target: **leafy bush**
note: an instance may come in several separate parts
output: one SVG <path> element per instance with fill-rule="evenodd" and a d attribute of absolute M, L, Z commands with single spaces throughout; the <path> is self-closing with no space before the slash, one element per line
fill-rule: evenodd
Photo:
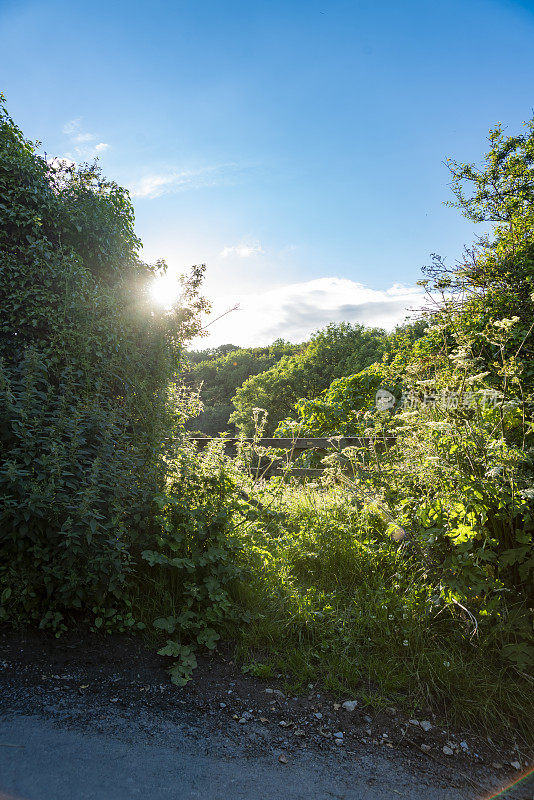
<path fill-rule="evenodd" d="M 532 630 L 534 597 L 533 516 L 534 454 L 534 121 L 530 121 L 523 136 L 505 137 L 499 127 L 490 134 L 491 149 L 482 168 L 449 161 L 458 205 L 471 220 L 497 223 L 493 234 L 466 252 L 465 261 L 450 269 L 436 256 L 424 282 L 432 301 L 427 312 L 428 328 L 416 339 L 397 338 L 382 361 L 359 374 L 333 382 L 322 396 L 297 404 L 298 418 L 283 424 L 310 433 L 389 433 L 398 439 L 395 448 L 372 460 L 357 450 L 344 454 L 352 459 L 362 498 L 371 494 L 398 526 L 408 531 L 439 597 L 450 608 L 459 607 L 478 635 L 487 636 L 499 631 L 504 660 L 522 671 L 534 665 Z M 375 407 L 373 392 L 379 387 L 390 390 L 397 399 L 395 409 L 386 413 Z"/>
<path fill-rule="evenodd" d="M 112 602 L 115 606 L 133 562 L 135 540 L 154 530 L 154 497 L 163 485 L 165 469 L 161 456 L 162 438 L 171 435 L 183 416 L 172 387 L 183 341 L 198 331 L 198 311 L 205 306 L 197 291 L 203 270 L 198 268 L 184 284 L 182 303 L 169 313 L 158 312 L 151 304 L 147 286 L 162 265 L 146 265 L 139 259 L 139 241 L 133 231 L 133 211 L 127 192 L 101 176 L 96 166 L 69 166 L 62 162 L 47 162 L 10 119 L 0 98 L 0 350 L 0 523 L 0 617 L 6 619 L 37 622 L 60 631 L 67 616 Z"/>
<path fill-rule="evenodd" d="M 115 410 L 98 395 L 80 404 L 79 396 L 83 391 L 83 380 L 66 367 L 58 384 L 51 385 L 49 370 L 43 357 L 28 347 L 20 363 L 10 369 L 0 367 L 0 445 L 4 455 L 0 468 L 0 495 L 2 499 L 0 514 L 1 546 L 3 558 L 0 576 L 8 590 L 0 610 L 0 618 L 12 617 L 37 621 L 43 626 L 56 627 L 67 609 L 80 609 L 111 596 L 120 597 L 130 560 L 125 534 L 127 530 L 127 503 L 131 499 L 135 470 L 142 466 L 141 458 L 136 458 L 131 435 Z"/>
<path fill-rule="evenodd" d="M 157 496 L 159 532 L 154 538 L 151 548 L 142 551 L 142 557 L 150 569 L 142 571 L 138 585 L 132 589 L 136 595 L 135 606 L 147 622 L 167 634 L 167 642 L 158 653 L 177 659 L 170 671 L 173 682 L 181 686 L 188 681 L 196 664 L 195 651 L 200 647 L 214 648 L 226 623 L 236 617 L 234 605 L 229 594 L 229 587 L 240 573 L 236 557 L 240 544 L 233 534 L 235 512 L 244 505 L 238 494 L 235 480 L 229 468 L 225 466 L 220 447 L 199 455 L 183 444 L 173 460 L 164 491 Z"/>
<path fill-rule="evenodd" d="M 382 474 L 374 477 L 374 484 L 396 515 L 397 523 L 411 532 L 421 548 L 428 570 L 445 603 L 462 605 L 480 635 L 486 635 L 490 627 L 501 631 L 505 657 L 522 670 L 534 664 L 531 623 L 528 608 L 531 603 L 534 572 L 532 541 L 534 530 L 531 491 L 534 462 L 531 453 L 495 435 L 495 428 L 499 426 L 499 410 L 475 406 L 467 412 L 445 414 L 429 410 L 408 418 L 401 414 L 399 420 L 404 426 L 399 432 L 396 449 L 381 466 Z"/>

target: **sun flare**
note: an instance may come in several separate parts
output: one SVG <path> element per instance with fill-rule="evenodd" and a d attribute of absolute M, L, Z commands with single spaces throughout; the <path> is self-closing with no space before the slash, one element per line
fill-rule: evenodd
<path fill-rule="evenodd" d="M 179 297 L 180 287 L 178 279 L 174 276 L 166 274 L 156 277 L 152 282 L 150 288 L 150 294 L 155 303 L 165 308 L 171 308 Z"/>

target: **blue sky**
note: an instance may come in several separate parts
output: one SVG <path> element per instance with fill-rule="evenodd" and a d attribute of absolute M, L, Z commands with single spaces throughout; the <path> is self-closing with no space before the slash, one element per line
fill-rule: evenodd
<path fill-rule="evenodd" d="M 98 155 L 105 174 L 131 189 L 146 259 L 165 258 L 173 275 L 200 261 L 208 265 L 206 288 L 217 312 L 239 301 L 242 309 L 212 327 L 209 344 L 231 341 L 241 344 L 264 343 L 278 336 L 298 340 L 329 321 L 341 319 L 391 326 L 419 301 L 413 288 L 432 251 L 454 260 L 474 237 L 474 227 L 442 202 L 450 197 L 445 157 L 480 160 L 488 128 L 499 120 L 515 133 L 534 110 L 534 3 L 508 0 L 371 1 L 185 0 L 146 2 L 55 0 L 0 0 L 0 84 L 11 114 L 30 138 L 40 138 L 47 153 L 80 161 Z"/>

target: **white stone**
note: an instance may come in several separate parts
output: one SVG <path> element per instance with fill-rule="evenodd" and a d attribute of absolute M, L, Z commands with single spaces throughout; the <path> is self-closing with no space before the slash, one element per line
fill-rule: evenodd
<path fill-rule="evenodd" d="M 350 700 L 343 702 L 342 707 L 347 711 L 352 712 L 356 709 L 358 704 L 356 700 Z"/>
<path fill-rule="evenodd" d="M 448 756 L 452 756 L 454 752 L 450 747 L 446 746 L 444 746 L 442 750 L 444 754 Z"/>
<path fill-rule="evenodd" d="M 421 721 L 419 724 L 423 731 L 427 732 L 432 729 L 432 724 L 428 721 Z"/>

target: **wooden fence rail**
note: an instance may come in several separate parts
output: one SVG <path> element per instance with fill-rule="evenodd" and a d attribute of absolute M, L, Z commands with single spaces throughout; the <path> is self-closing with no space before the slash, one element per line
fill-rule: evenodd
<path fill-rule="evenodd" d="M 236 446 L 239 442 L 243 442 L 264 447 L 272 448 L 304 451 L 310 449 L 319 449 L 323 450 L 334 449 L 340 449 L 348 447 L 372 447 L 383 443 L 390 444 L 396 442 L 394 437 L 373 438 L 367 437 L 330 437 L 308 438 L 247 438 L 241 439 L 236 437 L 224 439 L 226 446 Z M 201 447 L 206 447 L 210 442 L 219 440 L 219 437 L 190 437 L 190 441 L 194 441 Z"/>
<path fill-rule="evenodd" d="M 332 437 L 260 438 L 256 439 L 248 438 L 243 439 L 235 437 L 224 439 L 225 448 L 231 448 L 235 449 L 240 442 L 265 448 L 290 450 L 290 458 L 295 454 L 299 454 L 307 450 L 317 450 L 322 451 L 335 450 L 339 451 L 348 447 L 356 447 L 370 449 L 383 449 L 395 443 L 395 438 L 390 436 L 375 439 L 368 437 Z M 256 468 L 260 477 L 269 477 L 273 475 L 291 475 L 297 477 L 318 477 L 326 470 L 322 469 L 302 468 L 283 469 L 279 467 L 280 458 L 267 463 L 263 469 L 261 460 Z M 219 437 L 190 437 L 190 440 L 195 442 L 199 448 L 203 448 L 213 441 L 219 441 Z"/>

